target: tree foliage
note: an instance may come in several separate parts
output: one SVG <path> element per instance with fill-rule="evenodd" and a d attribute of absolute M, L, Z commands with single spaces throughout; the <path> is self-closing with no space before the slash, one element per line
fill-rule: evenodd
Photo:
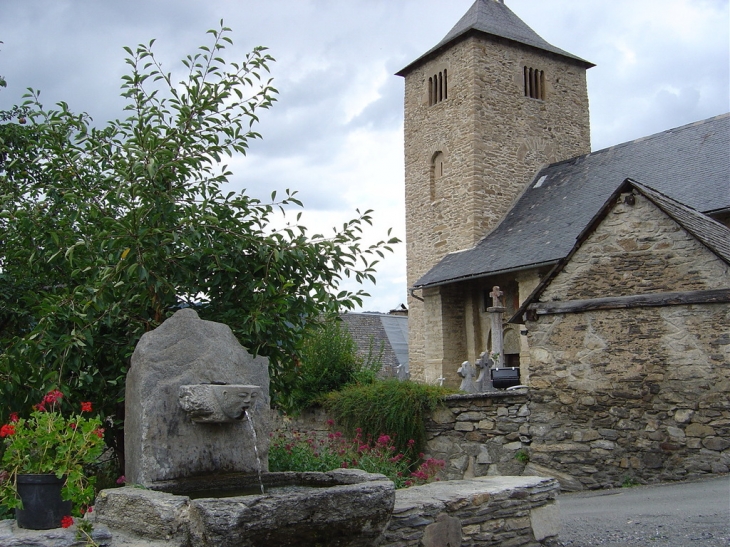
<path fill-rule="evenodd" d="M 123 77 L 122 95 L 126 100 L 125 116 L 97 128 L 86 114 L 73 114 L 64 102 L 45 110 L 36 91 L 31 90 L 22 106 L 4 114 L 0 126 L 0 353 L 0 417 L 56 386 L 74 399 L 95 400 L 105 416 L 114 416 L 123 397 L 124 377 L 136 342 L 182 306 L 193 306 L 203 318 L 227 323 L 250 351 L 270 357 L 273 389 L 286 390 L 283 379 L 290 376 L 302 333 L 310 322 L 353 306 L 367 293 L 339 290 L 344 277 L 374 281 L 374 265 L 396 239 L 365 246 L 361 230 L 372 221 L 368 210 L 325 237 L 310 233 L 297 220 L 274 230 L 278 215 L 301 205 L 295 193 L 287 190 L 282 200 L 272 191 L 270 202 L 224 190 L 231 174 L 225 164 L 226 158 L 246 152 L 250 142 L 260 136 L 254 129 L 259 111 L 271 107 L 277 93 L 268 74 L 272 58 L 263 47 L 256 48 L 239 63 L 224 61 L 225 48 L 231 45 L 230 30 L 222 26 L 209 32 L 210 42 L 182 60 L 185 75 L 180 82 L 162 68 L 152 49 L 154 41 L 126 50 L 129 73 Z"/>

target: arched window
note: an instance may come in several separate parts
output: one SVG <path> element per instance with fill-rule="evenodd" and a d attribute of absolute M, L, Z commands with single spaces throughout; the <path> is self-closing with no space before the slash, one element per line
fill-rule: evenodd
<path fill-rule="evenodd" d="M 447 71 L 445 69 L 428 78 L 428 85 L 429 105 L 434 105 L 448 98 L 448 88 Z"/>
<path fill-rule="evenodd" d="M 545 80 L 544 71 L 525 66 L 523 69 L 524 96 L 535 99 L 545 100 Z"/>

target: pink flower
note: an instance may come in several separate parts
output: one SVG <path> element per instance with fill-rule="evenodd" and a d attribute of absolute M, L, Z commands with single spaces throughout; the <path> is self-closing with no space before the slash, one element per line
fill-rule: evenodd
<path fill-rule="evenodd" d="M 10 414 L 10 418 L 9 418 L 12 423 L 18 422 L 19 418 L 18 413 L 16 412 L 11 412 Z"/>
<path fill-rule="evenodd" d="M 95 430 L 92 432 L 95 434 L 100 438 L 103 438 L 103 434 L 105 430 L 104 428 L 99 428 Z"/>
<path fill-rule="evenodd" d="M 383 445 L 387 445 L 391 440 L 390 436 L 383 434 L 378 439 L 377 443 Z"/>
<path fill-rule="evenodd" d="M 74 519 L 70 516 L 63 516 L 61 520 L 61 525 L 63 528 L 67 528 L 73 525 L 74 523 Z"/>
<path fill-rule="evenodd" d="M 116 483 L 119 484 L 124 484 L 126 483 L 126 479 L 125 475 L 121 475 L 116 479 Z"/>
<path fill-rule="evenodd" d="M 328 426 L 333 426 L 335 422 L 333 421 L 335 420 L 330 419 L 329 418 L 326 422 Z"/>

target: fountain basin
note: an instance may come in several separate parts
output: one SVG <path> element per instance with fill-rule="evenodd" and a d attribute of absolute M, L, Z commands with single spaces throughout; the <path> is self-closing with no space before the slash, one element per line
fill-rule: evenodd
<path fill-rule="evenodd" d="M 323 473 L 264 473 L 262 479 L 266 494 L 236 495 L 236 491 L 259 488 L 258 476 L 235 474 L 182 479 L 154 484 L 150 490 L 128 487 L 102 491 L 98 496 L 93 514 L 95 520 L 121 532 L 155 540 L 165 540 L 180 547 L 215 547 L 314 546 L 318 545 L 355 547 L 375 545 L 390 520 L 395 500 L 394 484 L 384 476 L 353 469 L 341 469 Z M 207 496 L 212 490 L 219 492 L 217 497 L 196 497 L 201 494 Z"/>

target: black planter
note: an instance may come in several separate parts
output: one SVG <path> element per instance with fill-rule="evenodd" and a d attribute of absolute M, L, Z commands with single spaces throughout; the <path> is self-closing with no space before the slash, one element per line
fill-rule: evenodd
<path fill-rule="evenodd" d="M 17 479 L 17 488 L 18 494 L 23 503 L 23 509 L 16 509 L 16 519 L 19 528 L 38 530 L 57 528 L 61 527 L 61 518 L 71 514 L 72 501 L 62 501 L 61 492 L 66 477 L 59 479 L 53 474 L 18 474 Z"/>
<path fill-rule="evenodd" d="M 520 384 L 520 369 L 516 367 L 512 368 L 507 368 L 491 369 L 491 376 L 493 387 L 501 389 L 512 387 Z"/>

